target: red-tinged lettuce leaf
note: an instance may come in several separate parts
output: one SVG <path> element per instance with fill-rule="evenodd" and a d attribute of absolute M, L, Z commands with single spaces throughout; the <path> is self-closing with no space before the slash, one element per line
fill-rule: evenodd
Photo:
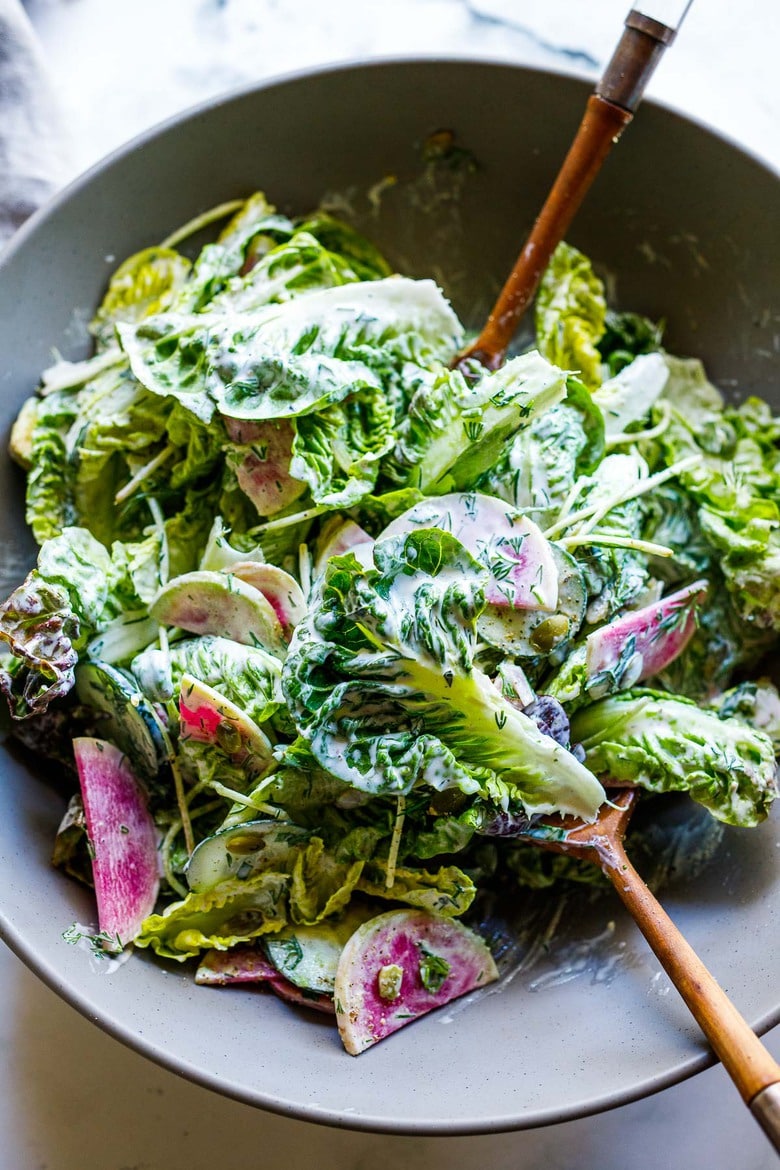
<path fill-rule="evenodd" d="M 120 949 L 136 937 L 144 920 L 153 911 L 159 888 L 159 877 L 156 828 L 147 807 L 145 793 L 132 771 L 126 756 L 112 744 L 95 738 L 81 737 L 74 740 L 74 751 L 81 787 L 84 812 L 92 853 L 92 864 L 100 934 L 115 941 L 115 949 Z"/>
<path fill-rule="evenodd" d="M 50 583 L 33 572 L 0 607 L 0 638 L 9 645 L 13 658 L 0 666 L 0 688 L 7 697 L 11 714 L 17 720 L 45 711 L 51 702 L 66 695 L 74 685 L 74 669 L 79 657 L 74 645 L 80 638 L 80 621 L 72 611 L 69 593 L 60 585 Z"/>

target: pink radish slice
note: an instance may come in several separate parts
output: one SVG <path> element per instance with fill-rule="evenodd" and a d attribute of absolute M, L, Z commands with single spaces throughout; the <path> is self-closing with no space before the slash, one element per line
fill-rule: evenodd
<path fill-rule="evenodd" d="M 335 1011 L 333 997 L 326 994 L 307 991 L 297 987 L 279 973 L 256 947 L 237 947 L 225 952 L 214 950 L 208 951 L 196 971 L 195 982 L 201 985 L 219 986 L 262 983 L 268 985 L 277 996 L 288 1002 L 307 1007 L 325 1014 L 333 1015 Z"/>
<path fill-rule="evenodd" d="M 107 942 L 106 949 L 120 949 L 136 937 L 143 921 L 153 911 L 159 890 L 159 876 L 156 828 L 148 809 L 144 791 L 130 768 L 127 757 L 110 742 L 81 736 L 74 740 L 74 754 L 80 782 L 87 830 L 92 849 L 92 866 L 100 933 L 118 941 L 114 948 Z"/>
<path fill-rule="evenodd" d="M 323 570 L 328 559 L 333 556 L 341 555 L 364 545 L 373 547 L 374 541 L 362 527 L 350 520 L 346 520 L 331 532 L 320 547 L 315 560 L 315 572 L 318 576 Z"/>
<path fill-rule="evenodd" d="M 254 775 L 264 773 L 273 761 L 273 749 L 270 741 L 257 724 L 234 704 L 210 686 L 186 673 L 182 675 L 179 702 L 179 710 L 182 739 L 192 739 L 217 745 L 237 764 L 245 765 Z"/>
<path fill-rule="evenodd" d="M 291 575 L 275 565 L 251 560 L 233 562 L 228 570 L 231 574 L 258 590 L 270 604 L 280 622 L 285 638 L 289 641 L 294 629 L 306 615 L 307 606 L 303 591 L 298 583 Z"/>
<path fill-rule="evenodd" d="M 484 941 L 455 919 L 441 918 L 423 911 L 393 910 L 375 917 L 357 929 L 345 946 L 338 966 L 334 993 L 338 1027 L 347 1052 L 356 1055 L 424 1014 L 498 978 L 498 972 L 491 954 Z M 424 981 L 426 967 L 436 975 Z"/>
<path fill-rule="evenodd" d="M 237 946 L 226 951 L 214 950 L 207 951 L 196 972 L 195 982 L 204 985 L 227 985 L 231 984 L 267 982 L 280 977 L 278 971 L 267 959 L 259 948 L 251 946 Z"/>
<path fill-rule="evenodd" d="M 551 546 L 537 525 L 502 500 L 479 493 L 450 493 L 421 501 L 393 521 L 381 536 L 399 535 L 420 527 L 436 527 L 452 533 L 476 559 L 491 572 L 485 589 L 485 598 L 488 605 L 525 610 L 554 610 L 558 600 L 558 574 Z"/>
<path fill-rule="evenodd" d="M 326 993 L 311 991 L 297 987 L 284 977 L 277 975 L 277 977 L 268 981 L 269 985 L 274 993 L 287 1002 L 312 1009 L 321 1013 L 333 1016 L 335 1012 L 334 998 Z"/>
<path fill-rule="evenodd" d="M 705 596 L 708 585 L 707 580 L 700 580 L 640 610 L 628 613 L 591 633 L 586 640 L 586 660 L 587 676 L 590 680 L 603 671 L 612 669 L 618 665 L 631 638 L 634 654 L 631 685 L 656 675 L 673 661 L 687 645 L 696 630 L 696 606 Z"/>
<path fill-rule="evenodd" d="M 271 516 L 301 497 L 307 490 L 307 484 L 290 475 L 294 426 L 288 421 L 275 422 L 232 419 L 222 416 L 229 435 L 240 447 L 231 453 L 231 462 L 241 489 L 254 504 L 260 516 Z"/>

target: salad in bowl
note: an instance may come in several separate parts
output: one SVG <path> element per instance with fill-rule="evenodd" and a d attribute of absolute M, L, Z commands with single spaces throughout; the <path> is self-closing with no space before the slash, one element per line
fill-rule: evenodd
<path fill-rule="evenodd" d="M 697 359 L 667 353 L 661 323 L 613 310 L 587 256 L 562 243 L 537 294 L 533 340 L 493 372 L 456 366 L 466 332 L 436 282 L 395 273 L 372 243 L 329 213 L 285 217 L 260 193 L 209 213 L 119 265 L 92 322 L 95 356 L 50 367 L 12 429 L 11 454 L 27 473 L 26 517 L 40 548 L 37 565 L 0 608 L 0 679 L 15 740 L 55 763 L 72 795 L 52 851 L 57 866 L 95 889 L 96 927 L 72 929 L 109 956 L 135 946 L 192 967 L 198 984 L 253 983 L 333 1017 L 347 1051 L 356 1055 L 417 1017 L 500 977 L 494 955 L 468 916 L 480 891 L 599 880 L 592 866 L 542 853 L 520 839 L 540 818 L 556 813 L 593 821 L 614 787 L 638 786 L 649 800 L 684 792 L 723 824 L 755 827 L 776 797 L 780 699 L 764 668 L 780 631 L 780 420 L 759 397 L 728 405 Z M 210 223 L 226 222 L 191 263 L 178 246 Z"/>

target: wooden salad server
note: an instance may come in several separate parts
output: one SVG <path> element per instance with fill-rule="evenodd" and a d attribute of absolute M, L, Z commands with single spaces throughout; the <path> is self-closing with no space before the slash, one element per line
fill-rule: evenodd
<path fill-rule="evenodd" d="M 639 797 L 639 789 L 612 790 L 610 802 L 604 804 L 596 820 L 590 825 L 571 817 L 548 817 L 512 836 L 547 850 L 580 857 L 597 864 L 606 875 L 685 1002 L 744 1100 L 776 1149 L 780 1154 L 780 1067 L 755 1034 L 647 886 L 627 856 L 623 841 L 628 824 Z"/>
<path fill-rule="evenodd" d="M 569 818 L 546 818 L 512 835 L 547 850 L 580 856 L 598 864 L 612 884 L 699 1025 L 744 1100 L 778 1152 L 780 1148 L 780 1067 L 752 1030 L 658 902 L 628 858 L 622 842 L 639 793 L 633 788 L 618 791 L 591 825 Z M 587 104 L 580 127 L 530 234 L 479 336 L 454 362 L 468 377 L 477 366 L 493 370 L 501 367 L 520 320 L 530 304 L 555 248 L 561 242 L 602 164 L 637 109 L 646 86 L 666 47 L 671 44 L 692 0 L 649 0 L 642 6 L 660 14 L 660 6 L 676 7 L 679 14 L 673 26 L 634 8 L 628 14 L 620 42 Z"/>
<path fill-rule="evenodd" d="M 453 363 L 467 375 L 475 365 L 494 370 L 502 364 L 519 322 L 532 300 L 553 252 L 564 237 L 574 216 L 612 147 L 632 118 L 651 76 L 666 47 L 671 44 L 692 0 L 646 0 L 642 7 L 659 13 L 662 8 L 683 8 L 673 27 L 642 11 L 632 9 L 627 16 L 623 33 L 612 57 L 587 104 L 584 116 L 572 144 L 532 230 L 479 336 Z"/>

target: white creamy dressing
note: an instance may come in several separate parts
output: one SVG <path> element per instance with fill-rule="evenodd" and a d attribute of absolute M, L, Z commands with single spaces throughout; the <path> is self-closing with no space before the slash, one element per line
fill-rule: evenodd
<path fill-rule="evenodd" d="M 604 417 L 605 433 L 607 437 L 625 432 L 627 426 L 646 417 L 662 393 L 669 378 L 669 368 L 663 355 L 659 353 L 639 355 L 614 377 L 607 380 L 592 393 L 593 400 L 601 409 Z"/>

